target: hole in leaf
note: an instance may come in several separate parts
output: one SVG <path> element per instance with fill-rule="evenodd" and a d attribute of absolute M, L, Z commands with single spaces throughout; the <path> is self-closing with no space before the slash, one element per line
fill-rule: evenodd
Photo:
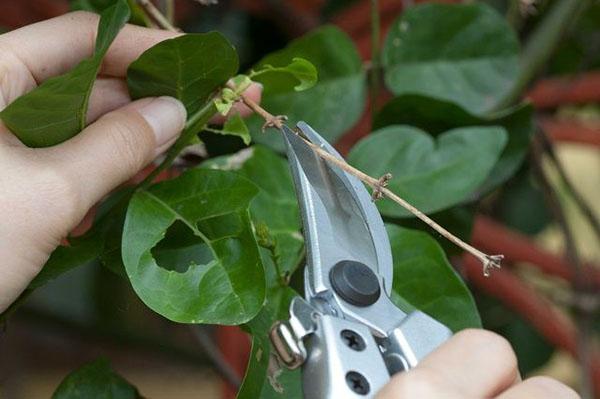
<path fill-rule="evenodd" d="M 167 230 L 165 236 L 151 251 L 152 255 L 159 266 L 167 270 L 184 273 L 193 265 L 206 265 L 215 259 L 210 248 L 200 237 L 196 236 L 190 228 L 184 223 L 180 221 L 175 221 Z"/>

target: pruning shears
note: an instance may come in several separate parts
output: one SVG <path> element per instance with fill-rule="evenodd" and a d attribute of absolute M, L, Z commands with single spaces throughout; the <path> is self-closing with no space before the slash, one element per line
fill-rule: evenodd
<path fill-rule="evenodd" d="M 338 159 L 342 159 L 333 147 L 305 122 L 299 122 L 294 130 L 283 125 L 283 133 L 300 209 L 306 248 L 305 298 L 297 297 L 291 302 L 289 320 L 275 323 L 269 335 L 279 358 L 288 368 L 302 367 L 304 397 L 314 399 L 373 398 L 393 374 L 413 368 L 424 357 L 453 335 L 447 327 L 421 311 L 404 312 L 391 301 L 393 269 L 391 248 L 383 221 L 368 191 L 358 179 L 316 154 L 305 141 L 311 142 Z"/>

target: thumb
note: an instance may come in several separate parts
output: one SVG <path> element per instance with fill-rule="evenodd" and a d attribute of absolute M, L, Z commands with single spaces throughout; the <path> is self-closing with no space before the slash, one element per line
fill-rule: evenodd
<path fill-rule="evenodd" d="M 170 96 L 138 100 L 105 115 L 89 126 L 78 135 L 53 149 L 53 158 L 59 163 L 58 167 L 66 174 L 73 184 L 79 197 L 78 202 L 85 212 L 113 189 L 133 176 L 156 156 L 167 148 L 176 140 L 184 126 L 186 118 L 186 111 L 182 103 Z"/>

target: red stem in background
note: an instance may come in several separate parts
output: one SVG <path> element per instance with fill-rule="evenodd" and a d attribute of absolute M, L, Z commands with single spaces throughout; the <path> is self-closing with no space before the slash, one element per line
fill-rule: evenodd
<path fill-rule="evenodd" d="M 563 120 L 550 117 L 540 117 L 539 122 L 541 127 L 544 131 L 552 140 L 562 142 L 568 142 L 584 144 L 600 147 L 600 123 L 593 124 L 585 124 L 579 121 L 573 120 Z"/>
<path fill-rule="evenodd" d="M 583 103 L 596 102 L 600 101 L 600 72 L 587 72 L 573 77 L 547 78 L 537 82 L 527 96 L 538 109 L 553 108 L 569 103 Z"/>
<path fill-rule="evenodd" d="M 576 329 L 572 321 L 559 311 L 547 300 L 540 296 L 506 268 L 494 271 L 493 275 L 488 279 L 481 274 L 480 262 L 475 258 L 467 254 L 463 256 L 464 271 L 468 280 L 479 289 L 485 293 L 499 300 L 507 307 L 520 315 L 526 320 L 549 342 L 557 347 L 565 350 L 577 357 Z M 593 357 L 592 368 L 596 395 L 600 397 L 600 353 L 595 352 Z"/>
<path fill-rule="evenodd" d="M 572 269 L 566 261 L 560 257 L 540 248 L 528 237 L 522 234 L 509 229 L 489 218 L 485 216 L 479 215 L 476 219 L 473 227 L 472 240 L 472 244 L 488 252 L 502 252 L 505 256 L 507 263 L 522 262 L 530 263 L 536 266 L 545 273 L 563 278 L 568 281 L 572 282 L 574 277 Z M 596 266 L 585 268 L 589 278 L 596 286 L 600 287 L 600 269 Z"/>

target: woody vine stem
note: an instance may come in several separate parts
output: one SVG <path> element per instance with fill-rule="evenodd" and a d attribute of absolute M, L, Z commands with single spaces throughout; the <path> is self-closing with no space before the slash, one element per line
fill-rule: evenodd
<path fill-rule="evenodd" d="M 472 246 L 454 235 L 411 204 L 385 187 L 392 177 L 389 173 L 377 179 L 353 167 L 343 160 L 334 156 L 300 135 L 298 136 L 320 157 L 359 179 L 373 189 L 373 200 L 377 200 L 385 196 L 400 205 L 451 242 L 474 256 L 482 263 L 483 273 L 486 277 L 490 275 L 491 269 L 500 267 L 504 255 L 489 255 Z M 263 129 L 271 127 L 281 130 L 287 117 L 273 115 L 242 93 L 238 94 L 239 99 L 249 108 L 265 120 Z M 148 0 L 138 0 L 138 2 L 150 17 L 163 29 L 177 32 L 181 32 L 168 22 L 160 12 Z M 226 86 L 236 94 L 239 90 L 230 82 Z"/>
<path fill-rule="evenodd" d="M 490 255 L 486 254 L 465 242 L 451 233 L 408 202 L 390 190 L 386 186 L 393 176 L 389 173 L 377 179 L 353 167 L 343 160 L 336 157 L 325 151 L 319 146 L 307 140 L 306 138 L 299 134 L 298 136 L 318 155 L 325 160 L 337 166 L 343 170 L 359 179 L 373 189 L 373 200 L 377 200 L 385 196 L 398 204 L 410 212 L 451 242 L 468 252 L 480 260 L 483 266 L 483 272 L 485 276 L 489 276 L 491 268 L 499 268 L 504 255 Z M 265 123 L 264 128 L 272 127 L 282 130 L 285 118 L 282 116 L 275 116 L 271 114 L 254 101 L 243 94 L 240 94 L 240 99 L 248 107 L 265 119 Z"/>

